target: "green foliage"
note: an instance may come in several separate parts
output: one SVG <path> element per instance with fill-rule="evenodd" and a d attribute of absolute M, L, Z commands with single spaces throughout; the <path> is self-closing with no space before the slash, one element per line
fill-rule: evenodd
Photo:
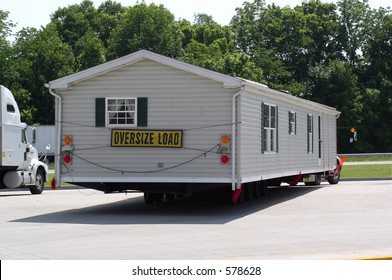
<path fill-rule="evenodd" d="M 377 29 L 373 33 L 373 37 L 370 39 L 365 47 L 365 58 L 367 66 L 365 71 L 364 78 L 366 81 L 365 85 L 367 88 L 365 99 L 366 112 L 364 129 L 369 129 L 365 139 L 365 143 L 371 143 L 375 146 L 371 147 L 377 151 L 391 151 L 392 145 L 392 90 L 392 14 L 386 14 L 381 10 L 379 10 L 379 24 Z"/>
<path fill-rule="evenodd" d="M 0 10 L 0 84 L 8 85 L 12 78 L 12 74 L 10 70 L 12 68 L 9 62 L 9 57 L 11 56 L 12 48 L 10 44 L 7 40 L 7 36 L 11 35 L 11 28 L 14 27 L 13 23 L 7 20 L 8 16 L 8 12 Z"/>
<path fill-rule="evenodd" d="M 340 0 L 335 4 L 317 0 L 304 1 L 294 8 L 266 4 L 265 0 L 250 1 L 237 8 L 229 26 L 221 26 L 208 14 L 196 14 L 193 23 L 186 20 L 176 21 L 173 14 L 162 5 L 138 3 L 130 7 L 124 7 L 115 1 L 106 0 L 97 9 L 92 1 L 84 0 L 77 4 L 58 8 L 51 16 L 51 22 L 40 30 L 26 28 L 19 31 L 13 44 L 7 41 L 14 24 L 8 20 L 8 13 L 0 10 L 0 83 L 10 88 L 17 98 L 24 121 L 30 123 L 53 124 L 53 98 L 44 87 L 45 83 L 58 78 L 143 49 L 149 50 L 218 72 L 263 83 L 273 88 L 334 107 L 342 112 L 338 122 L 338 149 L 340 153 L 365 152 L 388 152 L 392 151 L 392 44 L 392 16 L 389 8 L 369 9 L 368 0 Z M 358 141 L 352 144 L 345 127 L 356 126 L 358 133 Z"/>
<path fill-rule="evenodd" d="M 113 58 L 126 55 L 141 49 L 145 49 L 165 55 L 170 56 L 177 56 L 181 47 L 181 34 L 179 26 L 174 20 L 174 15 L 162 5 L 158 6 L 152 3 L 148 6 L 143 2 L 127 9 L 123 15 L 117 27 L 113 31 L 109 43 L 109 56 Z"/>
<path fill-rule="evenodd" d="M 75 62 L 72 50 L 67 44 L 63 43 L 57 32 L 53 26 L 49 26 L 41 31 L 34 29 L 24 29 L 17 34 L 16 41 L 13 47 L 13 54 L 12 59 L 14 72 L 18 74 L 13 77 L 12 84 L 10 88 L 12 91 L 19 88 L 24 89 L 22 97 L 15 96 L 18 102 L 22 113 L 22 118 L 30 118 L 22 112 L 28 112 L 32 115 L 33 123 L 45 124 L 49 124 L 54 117 L 53 97 L 49 95 L 44 85 L 50 81 L 72 73 Z M 27 91 L 31 96 L 31 102 L 26 103 L 28 100 L 23 99 Z M 33 106 L 33 111 L 25 107 Z"/>
<path fill-rule="evenodd" d="M 78 64 L 77 67 L 78 70 L 83 70 L 100 64 L 106 61 L 105 54 L 105 50 L 103 42 L 99 38 L 99 37 L 92 32 L 88 32 L 76 42 L 75 47 L 74 53 Z"/>

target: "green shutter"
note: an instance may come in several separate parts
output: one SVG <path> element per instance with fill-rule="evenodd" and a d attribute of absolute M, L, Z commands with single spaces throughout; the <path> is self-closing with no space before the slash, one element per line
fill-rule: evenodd
<path fill-rule="evenodd" d="M 310 129 L 310 116 L 311 115 L 307 114 L 307 153 L 310 153 L 310 139 L 309 135 Z"/>
<path fill-rule="evenodd" d="M 95 102 L 96 107 L 95 125 L 97 127 L 105 127 L 105 98 L 96 98 Z"/>
<path fill-rule="evenodd" d="M 276 119 L 275 117 L 276 125 L 276 151 L 278 154 L 279 150 L 279 136 L 278 138 L 279 132 L 279 125 L 278 127 L 279 119 L 278 106 L 276 106 Z"/>
<path fill-rule="evenodd" d="M 261 103 L 261 153 L 264 153 L 266 149 L 265 135 L 264 128 L 264 103 Z"/>
<path fill-rule="evenodd" d="M 297 113 L 295 111 L 294 116 L 295 124 L 294 133 L 296 136 L 297 132 L 297 115 L 296 117 Z"/>
<path fill-rule="evenodd" d="M 144 97 L 139 97 L 137 100 L 137 126 L 140 127 L 147 127 L 148 125 L 148 98 Z"/>

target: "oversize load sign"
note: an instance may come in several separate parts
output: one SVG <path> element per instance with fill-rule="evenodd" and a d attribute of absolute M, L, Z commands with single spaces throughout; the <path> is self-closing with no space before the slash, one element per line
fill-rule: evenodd
<path fill-rule="evenodd" d="M 157 147 L 178 148 L 182 148 L 182 142 L 183 130 L 139 130 L 117 129 L 112 129 L 111 134 L 111 147 Z"/>

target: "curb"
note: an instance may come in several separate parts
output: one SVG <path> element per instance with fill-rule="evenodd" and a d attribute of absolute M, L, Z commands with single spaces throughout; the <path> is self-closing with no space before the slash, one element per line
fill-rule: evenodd
<path fill-rule="evenodd" d="M 392 256 L 383 256 L 381 257 L 374 257 L 358 258 L 352 260 L 392 260 Z"/>

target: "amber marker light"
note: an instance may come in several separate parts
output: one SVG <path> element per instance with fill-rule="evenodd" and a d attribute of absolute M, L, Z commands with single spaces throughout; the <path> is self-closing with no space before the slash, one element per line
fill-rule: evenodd
<path fill-rule="evenodd" d="M 223 135 L 221 138 L 221 142 L 224 144 L 228 144 L 230 141 L 230 136 L 226 135 Z"/>
<path fill-rule="evenodd" d="M 72 143 L 72 139 L 71 136 L 65 136 L 63 139 L 63 143 L 66 145 L 70 145 Z"/>

